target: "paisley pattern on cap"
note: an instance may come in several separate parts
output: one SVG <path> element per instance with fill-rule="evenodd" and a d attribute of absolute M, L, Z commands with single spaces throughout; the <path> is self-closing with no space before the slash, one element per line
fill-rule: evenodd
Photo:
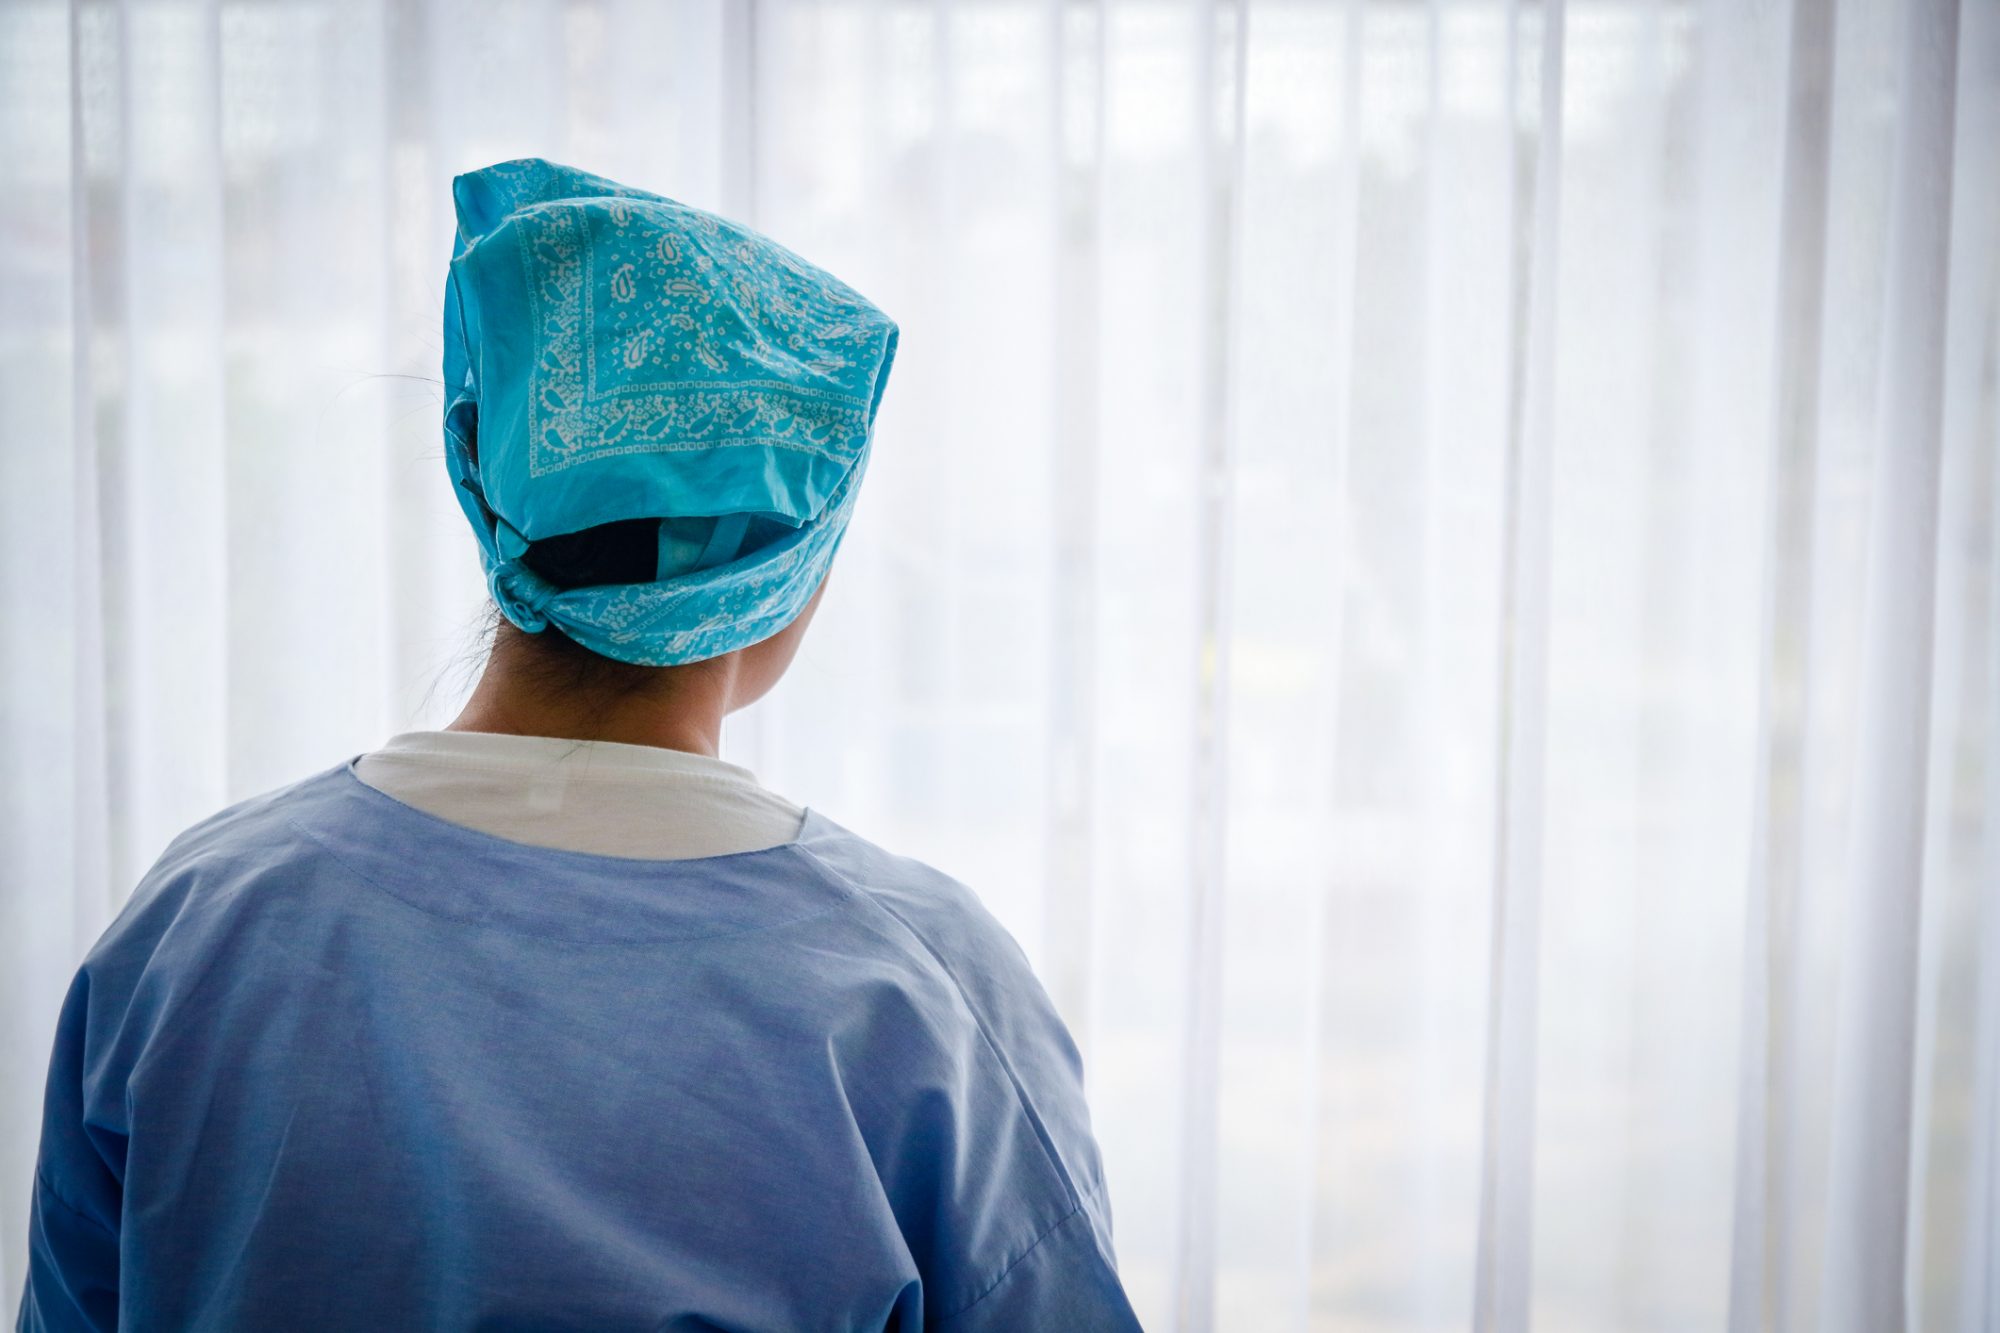
<path fill-rule="evenodd" d="M 536 158 L 473 171 L 453 182 L 460 229 L 445 296 L 446 456 L 455 491 L 478 540 L 492 595 L 510 621 L 532 633 L 554 626 L 590 649 L 624 661 L 661 666 L 714 657 L 775 634 L 799 614 L 823 578 L 854 509 L 898 335 L 894 322 L 846 284 L 756 231 L 684 204 Z M 536 541 L 639 518 L 679 519 L 673 539 L 662 533 L 661 577 L 643 584 L 558 588 L 526 561 Z M 713 515 L 721 549 L 706 568 L 680 569 L 663 552 L 685 550 L 687 524 Z M 747 549 L 733 550 L 737 532 L 759 534 Z"/>

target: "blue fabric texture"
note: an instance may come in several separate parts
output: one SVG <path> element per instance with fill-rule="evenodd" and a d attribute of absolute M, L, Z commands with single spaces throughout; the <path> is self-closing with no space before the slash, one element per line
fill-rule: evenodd
<path fill-rule="evenodd" d="M 675 862 L 608 858 L 519 845 L 433 818 L 366 786 L 344 765 L 221 813 L 175 841 L 81 965 L 62 1010 L 49 1072 L 19 1331 L 128 1329 L 299 1330 L 1131 1330 L 1139 1327 L 1116 1276 L 1101 1162 L 1090 1132 L 1077 1051 L 1013 939 L 955 879 L 884 851 L 811 810 L 796 841 L 761 851 Z"/>
<path fill-rule="evenodd" d="M 534 634 L 552 625 L 597 653 L 642 665 L 670 665 L 722 655 L 775 634 L 798 616 L 826 573 L 852 514 L 897 343 L 897 326 L 861 294 L 757 232 L 696 208 L 541 159 L 521 159 L 465 174 L 453 181 L 458 227 L 444 307 L 445 454 L 456 495 L 476 535 L 492 596 L 511 622 Z M 534 543 L 628 520 L 659 521 L 659 557 L 649 580 L 562 587 L 534 569 Z"/>

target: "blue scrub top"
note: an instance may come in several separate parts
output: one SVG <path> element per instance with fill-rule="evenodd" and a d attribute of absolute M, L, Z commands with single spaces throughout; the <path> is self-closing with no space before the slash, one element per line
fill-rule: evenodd
<path fill-rule="evenodd" d="M 62 1008 L 49 1075 L 20 1330 L 108 1328 L 606 1330 L 1127 1330 L 1139 1327 L 1116 1276 L 1101 1161 L 1089 1130 L 1078 1053 L 1016 943 L 963 885 L 919 862 L 889 854 L 810 809 L 796 841 L 765 850 L 673 862 L 593 856 L 512 843 L 432 817 L 366 786 L 347 764 L 217 814 L 176 839 L 81 966 Z"/>

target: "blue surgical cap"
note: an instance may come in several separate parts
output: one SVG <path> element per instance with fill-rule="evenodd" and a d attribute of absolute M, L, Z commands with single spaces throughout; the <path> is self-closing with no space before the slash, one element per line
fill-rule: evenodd
<path fill-rule="evenodd" d="M 899 331 L 867 298 L 764 236 L 707 212 L 555 163 L 524 158 L 465 174 L 453 181 L 458 233 L 444 298 L 445 454 L 457 497 L 477 536 L 490 591 L 506 618 L 532 634 L 553 626 L 594 652 L 629 662 L 663 666 L 715 657 L 776 634 L 800 614 L 828 569 L 853 510 Z M 651 580 L 562 586 L 545 577 L 550 540 L 637 521 L 658 526 Z"/>

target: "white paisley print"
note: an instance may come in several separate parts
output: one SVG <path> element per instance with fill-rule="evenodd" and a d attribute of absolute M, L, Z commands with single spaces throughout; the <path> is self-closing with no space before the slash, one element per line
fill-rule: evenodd
<path fill-rule="evenodd" d="M 724 447 L 739 443 L 794 448 L 849 462 L 867 439 L 874 363 L 868 352 L 881 336 L 861 297 L 773 242 L 675 202 L 563 201 L 524 212 L 514 229 L 541 349 L 531 399 L 531 471 L 540 474 L 606 454 Z M 678 238 L 658 235 L 662 225 L 678 228 Z"/>
<path fill-rule="evenodd" d="M 824 575 L 852 513 L 898 333 L 893 322 L 857 292 L 769 239 L 711 214 L 566 167 L 530 158 L 466 174 L 453 183 L 460 225 L 446 301 L 446 458 L 460 504 L 476 534 L 494 598 L 511 621 L 533 633 L 554 625 L 588 648 L 627 661 L 661 666 L 717 656 L 775 633 L 797 615 Z M 760 529 L 759 542 L 702 568 L 616 586 L 557 587 L 537 574 L 526 558 L 536 541 L 620 520 L 733 514 L 783 518 Z"/>

